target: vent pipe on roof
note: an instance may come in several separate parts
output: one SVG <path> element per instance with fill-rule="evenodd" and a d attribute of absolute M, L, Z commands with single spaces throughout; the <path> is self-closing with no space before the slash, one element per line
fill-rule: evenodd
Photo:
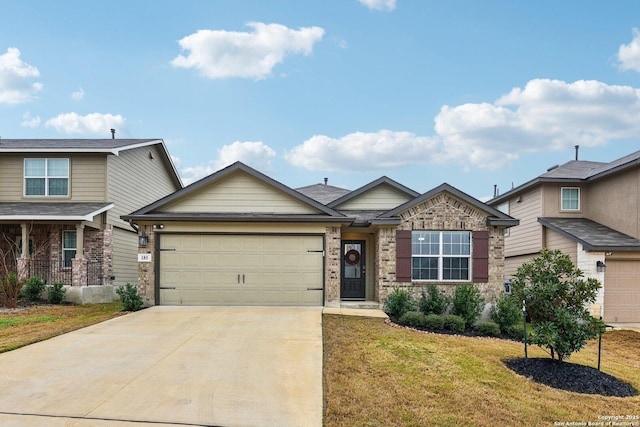
<path fill-rule="evenodd" d="M 575 160 L 578 161 L 579 159 L 579 147 L 580 147 L 579 145 L 575 145 Z"/>
<path fill-rule="evenodd" d="M 112 128 L 113 129 L 110 129 L 112 135 L 112 139 L 116 139 L 115 138 L 116 129 Z"/>
<path fill-rule="evenodd" d="M 328 181 L 328 179 L 326 176 L 324 179 L 324 185 L 327 185 Z"/>
<path fill-rule="evenodd" d="M 497 184 L 494 184 L 494 189 L 493 196 L 494 198 L 498 196 L 498 189 Z"/>

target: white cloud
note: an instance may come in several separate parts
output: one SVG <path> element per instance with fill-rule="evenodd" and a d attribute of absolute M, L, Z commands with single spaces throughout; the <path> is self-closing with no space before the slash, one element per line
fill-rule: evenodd
<path fill-rule="evenodd" d="M 237 161 L 240 161 L 256 169 L 269 173 L 272 169 L 271 163 L 276 154 L 274 150 L 261 141 L 246 141 L 244 142 L 236 141 L 229 145 L 225 145 L 218 150 L 218 158 L 215 162 L 215 166 L 219 169 L 227 166 Z"/>
<path fill-rule="evenodd" d="M 477 167 L 494 171 L 516 160 L 520 153 L 570 149 L 577 144 L 587 147 L 606 145 L 610 140 L 639 137 L 640 128 L 640 90 L 627 86 L 615 86 L 596 81 L 577 81 L 572 83 L 556 80 L 537 79 L 531 81 L 523 88 L 516 88 L 493 103 L 470 103 L 452 107 L 444 105 L 435 119 L 435 134 L 431 136 L 418 136 L 408 132 L 381 131 L 373 133 L 353 133 L 340 138 L 332 138 L 322 135 L 312 137 L 286 154 L 286 159 L 292 164 L 312 170 L 340 171 L 375 170 L 414 164 L 459 164 L 464 168 Z"/>
<path fill-rule="evenodd" d="M 30 83 L 30 79 L 41 76 L 39 70 L 35 67 L 28 64 L 20 59 L 20 50 L 16 48 L 8 48 L 5 54 L 0 55 L 0 103 L 14 104 L 28 102 L 42 89 L 43 85 L 40 83 Z"/>
<path fill-rule="evenodd" d="M 389 12 L 394 10 L 396 6 L 396 0 L 357 0 L 362 4 L 372 10 L 389 11 Z"/>
<path fill-rule="evenodd" d="M 617 58 L 620 63 L 618 68 L 623 71 L 631 70 L 640 72 L 640 32 L 637 28 L 633 28 L 633 40 L 627 45 L 622 44 L 619 48 Z"/>
<path fill-rule="evenodd" d="M 78 91 L 74 92 L 71 94 L 71 98 L 75 100 L 81 100 L 83 99 L 85 94 L 84 90 L 80 87 Z"/>
<path fill-rule="evenodd" d="M 74 112 L 69 113 L 64 113 L 46 121 L 45 125 L 48 127 L 53 127 L 60 132 L 70 134 L 74 133 L 81 134 L 89 134 L 104 135 L 105 138 L 110 136 L 110 129 L 114 128 L 119 132 L 126 131 L 126 120 L 120 115 L 93 113 L 82 116 Z"/>
<path fill-rule="evenodd" d="M 41 122 L 40 116 L 32 117 L 31 118 L 31 114 L 27 112 L 27 113 L 23 114 L 23 121 L 21 122 L 21 126 L 23 127 L 27 127 L 34 128 L 39 126 Z"/>
<path fill-rule="evenodd" d="M 283 62 L 285 57 L 289 54 L 299 54 L 308 55 L 312 53 L 314 44 L 322 39 L 325 30 L 319 27 L 304 27 L 297 30 L 278 24 L 266 24 L 258 22 L 251 22 L 246 25 L 254 30 L 250 32 L 241 32 L 218 30 L 200 30 L 179 40 L 180 47 L 190 53 L 185 56 L 179 55 L 170 62 L 174 67 L 195 68 L 204 76 L 212 79 L 236 77 L 259 79 L 263 79 L 269 76 L 276 65 Z"/>
<path fill-rule="evenodd" d="M 217 171 L 238 161 L 240 161 L 262 172 L 267 173 L 272 172 L 273 169 L 271 163 L 277 153 L 267 145 L 260 141 L 253 142 L 249 141 L 242 142 L 236 141 L 229 145 L 225 145 L 218 150 L 218 157 L 204 165 L 188 166 L 184 166 L 180 158 L 172 156 L 172 159 L 179 173 L 184 184 L 188 185 Z"/>

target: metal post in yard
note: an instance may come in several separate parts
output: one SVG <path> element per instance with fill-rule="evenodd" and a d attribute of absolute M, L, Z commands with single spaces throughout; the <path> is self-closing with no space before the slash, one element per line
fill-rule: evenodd
<path fill-rule="evenodd" d="M 526 317 L 526 304 L 524 298 L 523 301 L 523 308 L 522 306 L 523 314 L 524 335 L 524 341 L 525 361 L 525 368 L 528 364 L 528 359 L 527 342 L 527 338 Z"/>
<path fill-rule="evenodd" d="M 601 355 L 602 335 L 602 330 L 600 327 L 599 333 L 598 352 L 598 364 L 597 368 L 599 372 L 600 371 L 601 363 Z M 600 317 L 600 321 L 602 322 L 602 314 Z"/>

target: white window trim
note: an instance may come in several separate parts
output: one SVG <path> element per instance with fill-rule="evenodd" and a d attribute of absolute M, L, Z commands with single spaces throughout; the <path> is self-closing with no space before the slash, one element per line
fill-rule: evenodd
<path fill-rule="evenodd" d="M 434 283 L 438 282 L 451 283 L 463 283 L 472 282 L 473 270 L 472 266 L 473 258 L 472 254 L 473 248 L 473 234 L 471 231 L 463 230 L 413 230 L 412 232 L 439 232 L 439 255 L 421 255 L 423 254 L 414 255 L 412 250 L 411 258 L 417 257 L 422 258 L 438 258 L 438 279 L 417 279 L 413 278 L 413 265 L 411 269 L 412 282 L 428 283 L 429 282 Z M 443 234 L 445 232 L 465 232 L 469 233 L 469 255 L 444 255 L 443 252 L 444 243 Z M 443 265 L 442 260 L 445 258 L 468 258 L 468 279 L 443 279 Z"/>
<path fill-rule="evenodd" d="M 38 198 L 36 197 L 66 198 L 70 197 L 71 188 L 70 169 L 70 158 L 61 158 L 57 157 L 45 158 L 37 157 L 35 158 L 25 158 L 23 162 L 23 197 L 30 197 Z M 48 160 L 55 159 L 59 160 L 62 159 L 67 161 L 67 175 L 65 176 L 48 177 Z M 48 180 L 51 178 L 67 178 L 67 195 L 49 195 L 49 184 Z M 44 176 L 26 176 L 26 166 L 27 160 L 45 160 L 45 172 Z M 37 178 L 45 180 L 45 195 L 27 195 L 27 178 Z"/>
<path fill-rule="evenodd" d="M 561 187 L 560 198 L 560 211 L 567 212 L 577 212 L 581 210 L 581 188 L 579 187 Z M 563 208 L 563 196 L 564 190 L 577 190 L 578 192 L 578 204 L 577 209 L 567 209 Z"/>

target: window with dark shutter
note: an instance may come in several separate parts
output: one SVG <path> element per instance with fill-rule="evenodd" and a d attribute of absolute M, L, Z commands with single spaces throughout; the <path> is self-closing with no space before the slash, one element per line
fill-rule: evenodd
<path fill-rule="evenodd" d="M 488 231 L 473 231 L 473 249 L 472 253 L 473 261 L 473 283 L 487 283 L 489 279 L 489 235 Z"/>
<path fill-rule="evenodd" d="M 412 234 L 411 230 L 396 230 L 396 280 L 399 282 L 411 282 L 412 264 Z"/>

